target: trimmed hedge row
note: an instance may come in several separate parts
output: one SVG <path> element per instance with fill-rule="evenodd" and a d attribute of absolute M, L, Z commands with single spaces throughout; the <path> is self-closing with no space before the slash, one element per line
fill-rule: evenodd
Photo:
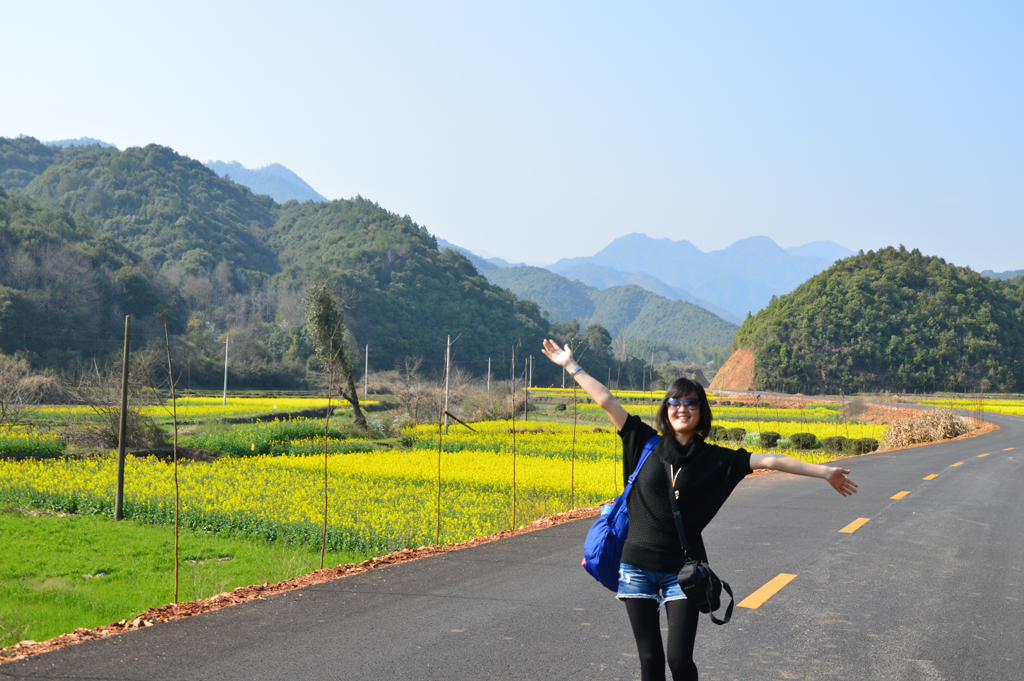
<path fill-rule="evenodd" d="M 794 448 L 804 450 L 820 448 L 830 452 L 857 455 L 876 451 L 879 447 L 879 441 L 874 438 L 847 438 L 840 436 L 827 437 L 820 440 L 812 433 L 795 433 L 788 438 Z M 716 425 L 711 428 L 708 439 L 717 442 L 741 442 L 748 433 L 742 428 L 727 428 Z M 767 448 L 776 447 L 782 438 L 779 433 L 771 431 L 761 431 L 760 436 L 760 446 Z"/>

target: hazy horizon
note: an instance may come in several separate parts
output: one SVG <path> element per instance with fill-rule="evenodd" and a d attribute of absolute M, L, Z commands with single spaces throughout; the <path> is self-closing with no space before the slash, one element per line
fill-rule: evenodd
<path fill-rule="evenodd" d="M 0 135 L 55 140 L 88 136 L 124 147 L 160 143 L 199 161 L 235 161 L 254 169 L 279 162 L 329 199 L 363 196 L 456 244 L 512 261 L 551 261 L 594 253 L 594 245 L 633 231 L 690 242 L 707 253 L 749 236 L 767 235 L 784 248 L 827 239 L 855 251 L 903 245 L 979 271 L 1024 269 L 1024 232 L 1022 90 L 1024 5 L 952 3 L 653 3 L 614 5 L 523 3 L 505 6 L 455 2 L 309 3 L 285 9 L 269 3 L 180 3 L 170 7 L 103 1 L 95 3 L 16 4 L 6 8 L 0 50 L 9 65 Z"/>

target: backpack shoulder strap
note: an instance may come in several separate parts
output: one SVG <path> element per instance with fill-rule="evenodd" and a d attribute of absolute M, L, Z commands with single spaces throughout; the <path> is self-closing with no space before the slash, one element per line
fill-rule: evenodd
<path fill-rule="evenodd" d="M 646 461 L 660 440 L 660 434 L 655 434 L 646 442 L 642 451 L 641 457 L 637 465 L 632 474 L 629 478 L 627 484 L 627 489 L 623 491 L 626 493 L 631 486 Z"/>
<path fill-rule="evenodd" d="M 648 457 L 656 446 L 660 439 L 660 435 L 656 434 L 646 442 L 639 461 L 623 490 L 622 494 L 617 497 L 608 517 L 613 517 L 617 516 L 625 505 L 634 481 Z"/>

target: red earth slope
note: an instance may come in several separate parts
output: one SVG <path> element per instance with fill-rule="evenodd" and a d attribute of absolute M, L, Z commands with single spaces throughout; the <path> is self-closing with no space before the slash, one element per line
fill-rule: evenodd
<path fill-rule="evenodd" d="M 754 356 L 751 350 L 739 347 L 730 357 L 724 365 L 720 368 L 710 386 L 710 391 L 721 390 L 752 390 L 754 386 Z"/>

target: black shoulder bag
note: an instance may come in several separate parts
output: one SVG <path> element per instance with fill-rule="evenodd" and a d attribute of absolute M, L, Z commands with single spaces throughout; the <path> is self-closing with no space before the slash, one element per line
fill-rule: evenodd
<path fill-rule="evenodd" d="M 677 500 L 679 495 L 674 486 L 671 467 L 667 462 L 663 462 L 665 467 L 674 517 L 681 543 L 686 556 L 684 564 L 678 574 L 678 582 L 686 598 L 702 612 L 707 613 L 715 624 L 722 625 L 730 622 L 734 604 L 733 593 L 729 584 L 719 579 L 711 569 L 708 564 L 691 555 Z M 713 613 L 721 607 L 721 592 L 723 588 L 731 598 L 723 619 L 717 619 Z"/>

